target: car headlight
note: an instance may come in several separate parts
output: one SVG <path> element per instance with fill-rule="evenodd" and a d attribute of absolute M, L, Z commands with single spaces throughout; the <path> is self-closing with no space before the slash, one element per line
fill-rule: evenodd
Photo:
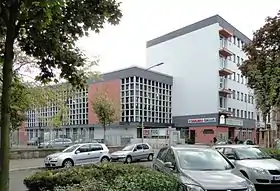
<path fill-rule="evenodd" d="M 195 185 L 185 184 L 184 186 L 184 190 L 181 191 L 206 191 L 204 189 L 197 185 Z"/>
<path fill-rule="evenodd" d="M 252 168 L 252 171 L 256 173 L 256 174 L 263 175 L 267 175 L 268 173 L 265 169 L 259 168 Z"/>

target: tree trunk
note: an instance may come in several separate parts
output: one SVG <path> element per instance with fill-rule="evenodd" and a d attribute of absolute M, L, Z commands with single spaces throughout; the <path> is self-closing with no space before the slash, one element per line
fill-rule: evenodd
<path fill-rule="evenodd" d="M 7 19 L 5 20 L 7 29 L 6 39 L 5 46 L 5 52 L 3 68 L 2 70 L 3 74 L 2 98 L 1 101 L 1 138 L 0 161 L 0 170 L 1 168 L 0 177 L 0 191 L 9 191 L 9 166 L 10 136 L 10 113 L 11 91 L 12 76 L 13 62 L 14 54 L 13 49 L 16 33 L 16 20 L 19 12 L 18 5 L 18 1 L 9 1 L 10 5 L 8 11 Z"/>
<path fill-rule="evenodd" d="M 104 136 L 103 134 L 104 140 L 103 141 L 105 145 L 107 143 L 106 138 L 106 125 L 104 123 L 103 127 L 104 131 Z"/>

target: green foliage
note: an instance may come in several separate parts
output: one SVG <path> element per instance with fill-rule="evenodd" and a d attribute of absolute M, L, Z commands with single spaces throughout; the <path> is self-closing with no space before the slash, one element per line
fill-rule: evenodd
<path fill-rule="evenodd" d="M 118 119 L 118 113 L 116 108 L 112 100 L 110 100 L 106 93 L 99 93 L 95 98 L 93 102 L 92 103 L 93 112 L 97 115 L 98 121 L 99 119 L 100 124 L 102 124 L 105 129 L 106 125 L 109 125 L 114 122 Z"/>
<path fill-rule="evenodd" d="M 273 17 L 268 17 L 264 26 L 263 26 L 258 30 L 254 33 L 252 41 L 244 47 L 244 50 L 248 57 L 248 58 L 240 68 L 242 74 L 248 78 L 248 86 L 254 90 L 257 105 L 264 115 L 264 118 L 268 114 L 273 106 L 279 106 L 280 104 L 280 51 L 280 11 L 277 16 Z"/>
<path fill-rule="evenodd" d="M 176 190 L 178 184 L 175 178 L 158 172 L 150 168 L 137 165 L 113 164 L 107 163 L 109 164 L 103 164 L 99 166 L 91 165 L 60 170 L 46 171 L 39 172 L 29 177 L 25 178 L 24 183 L 29 190 L 30 191 L 54 191 L 103 191 L 153 191 L 158 190 L 165 191 Z"/>

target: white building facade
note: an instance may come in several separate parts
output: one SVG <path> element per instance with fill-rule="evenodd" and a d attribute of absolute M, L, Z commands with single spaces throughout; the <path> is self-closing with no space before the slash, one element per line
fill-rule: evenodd
<path fill-rule="evenodd" d="M 244 128 L 250 131 L 255 128 L 255 106 L 252 92 L 246 85 L 246 79 L 242 76 L 241 72 L 238 68 L 246 58 L 245 54 L 242 50 L 242 46 L 251 40 L 218 15 L 211 17 L 156 38 L 147 42 L 147 67 L 159 62 L 164 62 L 164 64 L 154 69 L 158 72 L 173 76 L 172 113 L 174 117 L 173 122 L 176 123 L 176 116 L 180 117 L 180 123 L 184 123 L 183 116 L 185 116 L 185 124 L 180 125 L 191 127 L 190 119 L 201 119 L 193 126 L 204 126 L 210 124 L 214 126 L 227 126 L 236 127 L 235 130 Z M 217 120 L 207 120 L 211 114 L 211 119 L 215 116 Z M 229 119 L 220 121 L 221 116 Z M 233 136 L 232 132 L 229 136 Z"/>

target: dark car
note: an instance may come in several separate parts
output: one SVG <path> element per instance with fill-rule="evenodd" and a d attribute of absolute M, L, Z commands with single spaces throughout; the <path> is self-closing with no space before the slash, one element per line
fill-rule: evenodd
<path fill-rule="evenodd" d="M 180 190 L 204 191 L 207 190 L 211 191 L 214 190 L 222 190 L 255 191 L 254 185 L 239 172 L 235 167 L 225 156 L 214 149 L 208 146 L 196 145 L 179 145 L 175 146 L 161 148 L 153 164 L 153 168 L 161 172 L 173 175 L 178 178 L 179 183 L 180 182 L 181 186 Z"/>

